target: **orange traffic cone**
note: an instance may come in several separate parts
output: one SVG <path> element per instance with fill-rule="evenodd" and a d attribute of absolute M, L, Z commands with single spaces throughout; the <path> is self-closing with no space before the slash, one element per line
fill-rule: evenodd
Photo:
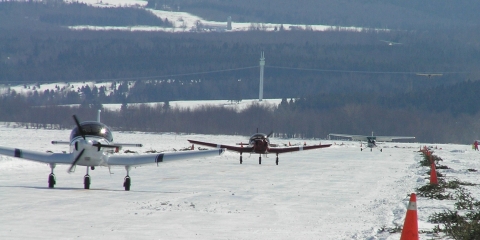
<path fill-rule="evenodd" d="M 418 230 L 417 207 L 416 202 L 416 197 L 415 193 L 411 193 L 410 200 L 408 205 L 407 210 L 406 216 L 402 231 L 400 240 L 417 240 L 419 239 Z"/>
<path fill-rule="evenodd" d="M 435 163 L 432 162 L 431 165 L 430 180 L 430 184 L 433 184 L 438 185 L 438 181 L 436 171 Z"/>

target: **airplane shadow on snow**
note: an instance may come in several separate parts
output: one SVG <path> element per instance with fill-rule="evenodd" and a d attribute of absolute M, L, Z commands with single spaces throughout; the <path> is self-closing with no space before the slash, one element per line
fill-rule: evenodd
<path fill-rule="evenodd" d="M 68 190 L 73 191 L 71 190 L 84 191 L 101 191 L 120 192 L 128 192 L 126 191 L 122 189 L 112 189 L 96 188 L 86 189 L 82 188 L 64 187 L 57 187 L 53 188 L 43 187 L 25 186 L 17 185 L 13 185 L 11 186 L 0 186 L 0 188 L 25 188 L 29 189 L 48 190 L 56 191 L 62 190 L 60 191 Z M 155 191 L 135 190 L 130 190 L 129 192 L 133 192 L 154 193 L 168 193 L 166 194 L 173 193 L 183 193 L 181 192 L 175 192 L 159 191 Z"/>

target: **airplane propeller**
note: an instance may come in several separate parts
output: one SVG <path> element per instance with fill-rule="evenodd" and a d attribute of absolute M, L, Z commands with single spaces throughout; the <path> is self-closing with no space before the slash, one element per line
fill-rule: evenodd
<path fill-rule="evenodd" d="M 68 173 L 70 173 L 74 172 L 74 167 L 75 169 L 76 164 L 80 158 L 83 154 L 85 150 L 86 149 L 82 149 L 82 150 L 72 163 L 69 169 L 68 168 Z"/>
<path fill-rule="evenodd" d="M 74 172 L 74 171 L 76 164 L 79 160 L 83 154 L 85 150 L 86 149 L 82 149 L 82 150 L 76 158 L 75 158 L 67 172 L 70 173 Z M 77 126 L 77 128 L 81 135 L 84 140 L 86 140 L 85 135 L 85 134 L 76 115 L 73 115 L 73 118 Z M 77 147 L 77 144 L 76 145 Z"/>
<path fill-rule="evenodd" d="M 84 140 L 86 139 L 85 136 L 85 134 L 76 115 L 73 115 L 74 120 L 77 126 L 77 128 Z"/>
<path fill-rule="evenodd" d="M 268 139 L 274 132 L 273 129 L 267 136 Z"/>

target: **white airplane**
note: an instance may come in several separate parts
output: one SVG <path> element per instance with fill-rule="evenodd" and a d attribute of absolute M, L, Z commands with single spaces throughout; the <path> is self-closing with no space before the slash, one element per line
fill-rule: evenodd
<path fill-rule="evenodd" d="M 225 149 L 221 149 L 194 151 L 170 152 L 155 154 L 133 155 L 119 155 L 113 154 L 124 146 L 135 147 L 142 147 L 142 144 L 120 143 L 113 143 L 113 136 L 111 131 L 108 126 L 100 122 L 100 116 L 99 114 L 96 121 L 88 121 L 80 123 L 74 114 L 76 126 L 71 133 L 69 142 L 65 141 L 52 141 L 52 144 L 63 144 L 70 145 L 70 153 L 46 153 L 15 148 L 0 147 L 0 155 L 25 159 L 49 164 L 51 171 L 48 180 L 48 187 L 53 189 L 56 182 L 54 171 L 56 164 L 70 164 L 68 172 L 73 173 L 77 165 L 86 166 L 86 174 L 84 177 L 84 188 L 89 190 L 91 181 L 90 182 L 89 169 L 94 170 L 96 166 L 124 166 L 127 172 L 123 185 L 126 191 L 130 191 L 131 181 L 129 173 L 132 166 L 151 164 L 157 164 L 167 161 L 217 156 L 223 153 Z"/>
<path fill-rule="evenodd" d="M 443 74 L 441 73 L 416 73 L 417 76 L 425 76 L 429 78 L 430 79 L 432 77 L 443 76 Z"/>
<path fill-rule="evenodd" d="M 401 45 L 402 43 L 395 42 L 391 41 L 383 40 L 379 40 L 386 43 L 390 46 L 397 45 Z"/>
<path fill-rule="evenodd" d="M 350 138 L 355 141 L 366 142 L 367 142 L 367 147 L 371 149 L 370 150 L 371 152 L 374 147 L 379 147 L 376 145 L 376 141 L 389 142 L 394 140 L 397 139 L 397 140 L 402 139 L 415 139 L 415 137 L 403 136 L 374 136 L 372 131 L 372 136 L 358 135 L 337 134 L 329 134 L 329 136 L 341 137 Z M 361 148 L 362 152 L 364 148 Z M 382 149 L 379 150 L 382 152 Z"/>

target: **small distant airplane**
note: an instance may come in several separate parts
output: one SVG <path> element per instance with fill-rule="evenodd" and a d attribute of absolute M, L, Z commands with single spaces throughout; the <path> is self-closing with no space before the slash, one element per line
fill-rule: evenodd
<path fill-rule="evenodd" d="M 376 142 L 376 141 L 380 141 L 384 142 L 388 141 L 392 141 L 395 139 L 415 139 L 415 137 L 403 136 L 374 136 L 372 131 L 372 136 L 357 135 L 337 134 L 329 134 L 329 136 L 341 137 L 350 138 L 355 141 L 366 142 L 367 142 L 367 147 L 371 149 L 370 150 L 371 152 L 374 147 L 377 147 Z M 363 148 L 361 148 L 361 151 L 363 151 Z M 379 150 L 382 152 L 382 149 Z"/>
<path fill-rule="evenodd" d="M 429 78 L 437 76 L 443 76 L 443 74 L 439 73 L 416 73 L 417 76 L 425 76 Z"/>
<path fill-rule="evenodd" d="M 100 122 L 100 110 L 96 121 L 88 121 L 80 123 L 75 115 L 73 115 L 76 126 L 71 132 L 70 141 L 52 141 L 52 144 L 63 144 L 70 145 L 70 153 L 46 153 L 15 148 L 0 147 L 0 155 L 25 159 L 49 164 L 51 171 L 48 180 L 48 187 L 53 189 L 56 182 L 54 171 L 56 164 L 71 164 L 67 173 L 73 173 L 77 165 L 86 166 L 86 174 L 84 177 L 84 188 L 89 190 L 91 181 L 89 174 L 89 169 L 94 170 L 96 166 L 124 166 L 127 172 L 123 185 L 126 191 L 130 191 L 131 181 L 129 173 L 132 166 L 151 164 L 157 164 L 166 161 L 217 156 L 223 153 L 224 149 L 193 151 L 171 152 L 157 154 L 131 155 L 119 155 L 113 154 L 123 147 L 127 146 L 132 147 L 142 147 L 142 144 L 120 143 L 113 143 L 113 136 L 110 128 Z"/>
<path fill-rule="evenodd" d="M 192 140 L 188 140 L 190 143 L 219 148 L 235 151 L 240 153 L 240 164 L 242 164 L 242 153 L 255 153 L 259 154 L 259 165 L 261 163 L 262 154 L 275 153 L 276 155 L 276 166 L 279 163 L 278 156 L 279 153 L 283 153 L 290 152 L 306 150 L 330 147 L 332 144 L 318 145 L 305 146 L 285 147 L 278 147 L 277 148 L 275 144 L 271 144 L 269 138 L 273 133 L 273 131 L 267 135 L 262 133 L 257 133 L 251 136 L 247 144 L 239 143 L 240 146 L 232 146 L 213 143 L 204 142 Z"/>
<path fill-rule="evenodd" d="M 395 42 L 391 41 L 383 40 L 379 40 L 386 43 L 390 46 L 395 45 L 401 45 L 402 43 Z"/>

